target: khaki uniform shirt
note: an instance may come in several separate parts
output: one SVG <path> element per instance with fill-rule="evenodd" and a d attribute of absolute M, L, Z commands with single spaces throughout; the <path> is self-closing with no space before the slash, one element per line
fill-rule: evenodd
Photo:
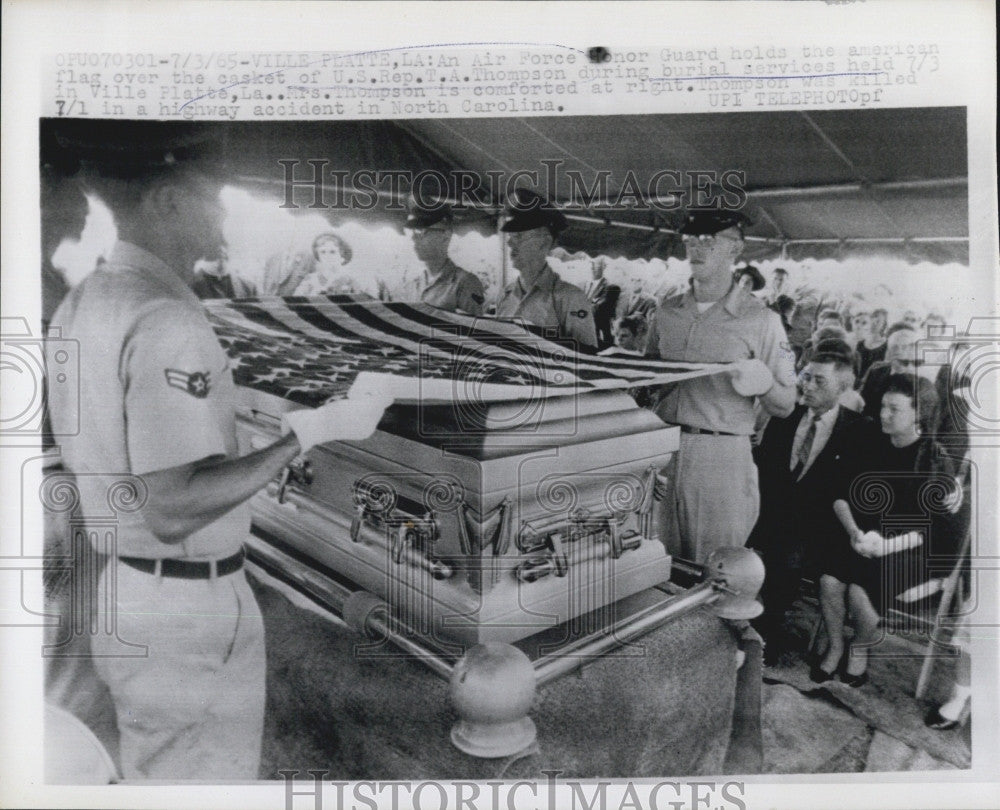
<path fill-rule="evenodd" d="M 116 476 L 137 476 L 217 456 L 238 456 L 235 425 L 236 391 L 226 354 L 221 347 L 195 294 L 172 269 L 150 253 L 132 244 L 118 242 L 105 268 L 96 270 L 69 294 L 53 317 L 49 334 L 74 342 L 79 354 L 79 385 L 54 387 L 50 401 L 52 421 L 67 467 L 75 474 L 85 516 L 103 517 L 109 514 L 108 482 Z M 119 554 L 152 558 L 217 559 L 239 551 L 250 529 L 250 507 L 243 503 L 175 545 L 162 543 L 145 524 L 141 509 L 115 509 Z M 61 347 L 56 341 L 49 346 L 53 354 Z"/>
<path fill-rule="evenodd" d="M 597 347 L 596 330 L 590 302 L 583 290 L 563 280 L 547 265 L 535 281 L 530 290 L 525 291 L 519 278 L 506 288 L 497 305 L 496 317 L 507 319 L 522 319 L 532 325 L 557 329 L 559 337 L 573 339 L 582 345 Z"/>
<path fill-rule="evenodd" d="M 667 360 L 691 362 L 727 362 L 755 358 L 765 363 L 774 375 L 776 383 L 787 386 L 795 383 L 794 356 L 779 317 L 755 297 L 734 286 L 726 295 L 701 314 L 691 291 L 665 300 L 653 317 L 647 344 L 647 355 Z M 754 399 L 736 393 L 728 374 L 717 374 L 684 381 L 668 387 L 655 412 L 665 421 L 709 430 L 750 436 L 754 431 Z"/>
<path fill-rule="evenodd" d="M 472 315 L 481 315 L 485 298 L 483 286 L 479 279 L 447 258 L 440 273 L 434 279 L 425 271 L 423 275 L 423 288 L 419 299 L 426 304 L 453 312 L 459 311 Z"/>

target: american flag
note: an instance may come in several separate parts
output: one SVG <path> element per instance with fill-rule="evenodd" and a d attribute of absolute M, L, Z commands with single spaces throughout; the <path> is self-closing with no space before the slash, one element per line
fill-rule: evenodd
<path fill-rule="evenodd" d="M 209 320 L 229 357 L 236 384 L 315 408 L 330 400 L 345 398 L 353 388 L 376 388 L 400 401 L 451 401 L 457 398 L 497 401 L 566 395 L 586 391 L 658 385 L 719 372 L 724 365 L 671 362 L 627 356 L 598 356 L 577 352 L 571 343 L 546 334 L 546 330 L 516 322 L 458 314 L 417 303 L 386 303 L 347 296 L 321 296 L 205 301 Z"/>

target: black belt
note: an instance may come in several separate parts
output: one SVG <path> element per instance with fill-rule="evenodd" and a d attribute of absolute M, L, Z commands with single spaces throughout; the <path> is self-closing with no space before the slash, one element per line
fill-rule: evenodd
<path fill-rule="evenodd" d="M 223 576 L 234 573 L 242 568 L 244 560 L 244 553 L 242 549 L 235 554 L 217 561 L 192 561 L 172 558 L 158 559 L 127 557 L 118 557 L 119 561 L 147 574 L 159 574 L 166 577 L 189 579 L 210 579 L 216 576 Z"/>
<path fill-rule="evenodd" d="M 714 431 L 686 425 L 680 425 L 681 432 L 689 434 L 700 435 L 723 436 L 737 436 L 742 435 L 728 432 Z"/>

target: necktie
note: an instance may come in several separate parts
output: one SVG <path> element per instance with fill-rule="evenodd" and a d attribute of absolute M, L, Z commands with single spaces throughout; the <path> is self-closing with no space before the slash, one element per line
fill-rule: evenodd
<path fill-rule="evenodd" d="M 802 444 L 799 450 L 797 463 L 793 471 L 793 476 L 797 481 L 801 476 L 809 460 L 816 435 L 818 422 L 821 416 L 815 414 L 812 418 Z"/>

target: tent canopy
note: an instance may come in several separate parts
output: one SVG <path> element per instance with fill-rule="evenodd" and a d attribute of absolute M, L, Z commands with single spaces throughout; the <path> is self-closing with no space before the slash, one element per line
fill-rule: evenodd
<path fill-rule="evenodd" d="M 442 119 L 400 122 L 405 129 L 451 164 L 484 176 L 490 170 L 539 172 L 538 190 L 552 192 L 564 204 L 580 199 L 580 187 L 592 190 L 600 172 L 607 172 L 607 192 L 601 202 L 577 213 L 591 218 L 575 220 L 561 241 L 568 249 L 640 257 L 679 255 L 677 241 L 661 231 L 679 223 L 679 212 L 637 209 L 628 199 L 625 206 L 612 206 L 629 177 L 644 191 L 677 188 L 670 178 L 651 183 L 664 169 L 683 172 L 681 187 L 688 187 L 692 171 L 713 173 L 742 172 L 748 212 L 753 220 L 747 254 L 749 259 L 784 255 L 796 259 L 882 253 L 935 262 L 968 261 L 968 236 L 966 111 L 963 107 L 871 110 L 491 119 Z M 560 161 L 558 171 L 548 170 L 541 160 Z M 607 227 L 606 219 L 632 227 Z"/>
<path fill-rule="evenodd" d="M 296 181 L 312 178 L 317 160 L 326 185 L 321 202 L 337 202 L 333 186 L 360 171 L 432 172 L 449 180 L 440 196 L 459 197 L 456 172 L 466 172 L 473 180 L 463 201 L 479 201 L 460 212 L 459 226 L 492 233 L 508 179 L 521 171 L 517 184 L 535 188 L 565 207 L 572 226 L 559 239 L 566 250 L 632 258 L 683 257 L 683 247 L 674 230 L 681 221 L 692 178 L 720 179 L 724 188 L 743 188 L 752 225 L 747 232 L 747 260 L 784 257 L 795 260 L 882 255 L 939 263 L 968 261 L 967 142 L 965 108 L 905 108 L 897 109 L 571 117 L 448 118 L 390 121 L 216 122 L 199 123 L 70 121 L 49 119 L 42 121 L 42 158 L 64 164 L 81 143 L 115 138 L 142 143 L 181 129 L 213 139 L 233 173 L 243 184 L 260 185 L 287 200 L 289 170 Z M 347 200 L 367 203 L 324 209 L 333 225 L 348 218 L 379 219 L 402 227 L 409 188 L 384 180 L 374 185 L 379 195 L 361 190 Z M 304 211 L 317 199 L 307 184 L 292 191 Z M 500 172 L 505 181 L 491 183 L 490 173 Z M 297 161 L 292 169 L 278 161 Z"/>

